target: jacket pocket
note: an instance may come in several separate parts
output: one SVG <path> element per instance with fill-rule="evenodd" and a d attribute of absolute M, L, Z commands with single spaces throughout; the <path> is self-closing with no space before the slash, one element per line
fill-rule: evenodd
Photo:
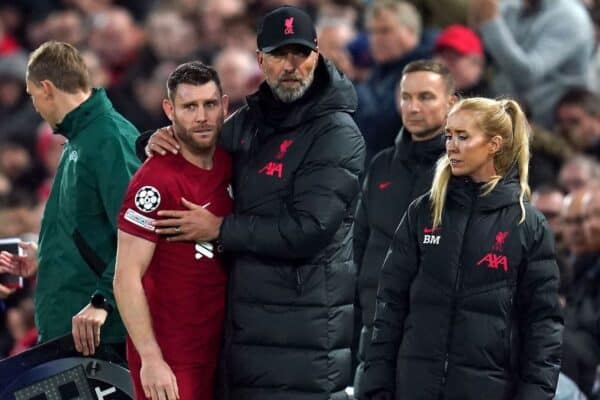
<path fill-rule="evenodd" d="M 82 258 L 90 268 L 97 276 L 101 276 L 106 268 L 106 264 L 96 253 L 87 242 L 83 236 L 78 229 L 75 229 L 72 235 L 72 237 L 79 253 Z"/>

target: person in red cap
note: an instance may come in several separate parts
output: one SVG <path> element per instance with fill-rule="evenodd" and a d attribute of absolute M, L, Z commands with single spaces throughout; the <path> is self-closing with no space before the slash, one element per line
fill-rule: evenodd
<path fill-rule="evenodd" d="M 434 58 L 446 66 L 451 72 L 455 80 L 457 91 L 460 95 L 465 97 L 480 96 L 487 97 L 489 93 L 488 85 L 484 78 L 485 59 L 482 42 L 477 34 L 466 26 L 455 24 L 448 27 L 440 33 L 436 41 L 434 51 Z"/>

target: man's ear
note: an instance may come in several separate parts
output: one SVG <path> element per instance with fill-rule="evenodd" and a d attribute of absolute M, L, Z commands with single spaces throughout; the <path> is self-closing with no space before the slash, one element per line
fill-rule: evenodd
<path fill-rule="evenodd" d="M 261 51 L 257 50 L 256 53 L 256 59 L 259 66 L 262 71 L 262 67 L 264 56 L 264 55 Z"/>
<path fill-rule="evenodd" d="M 226 95 L 222 95 L 221 100 L 222 107 L 223 111 L 223 115 L 226 116 L 228 115 L 229 101 L 229 97 Z"/>
<path fill-rule="evenodd" d="M 449 99 L 449 107 L 452 107 L 458 100 L 458 96 L 454 94 L 452 94 Z"/>
<path fill-rule="evenodd" d="M 49 80 L 43 80 L 39 82 L 39 88 L 40 86 L 43 91 L 44 95 L 47 99 L 53 98 L 55 96 L 57 89 L 53 82 Z"/>
<path fill-rule="evenodd" d="M 174 108 L 172 102 L 168 99 L 164 98 L 162 103 L 162 107 L 165 114 L 170 121 L 173 122 L 174 116 Z"/>

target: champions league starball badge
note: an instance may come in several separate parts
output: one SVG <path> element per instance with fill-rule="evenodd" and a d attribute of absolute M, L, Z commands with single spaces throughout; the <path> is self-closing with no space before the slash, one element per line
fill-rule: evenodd
<path fill-rule="evenodd" d="M 135 204 L 137 208 L 141 211 L 146 213 L 151 212 L 155 210 L 159 207 L 161 198 L 159 191 L 155 188 L 151 186 L 144 186 L 138 190 L 135 196 Z"/>

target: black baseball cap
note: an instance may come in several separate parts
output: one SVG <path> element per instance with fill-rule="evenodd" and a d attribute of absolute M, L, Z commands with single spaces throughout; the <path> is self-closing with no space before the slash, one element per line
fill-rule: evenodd
<path fill-rule="evenodd" d="M 298 44 L 309 48 L 315 52 L 317 49 L 317 37 L 315 28 L 311 17 L 305 12 L 297 7 L 289 6 L 282 6 L 272 11 L 265 15 L 259 25 L 257 35 L 257 45 L 259 50 L 268 53 L 282 46 L 290 44 Z"/>

